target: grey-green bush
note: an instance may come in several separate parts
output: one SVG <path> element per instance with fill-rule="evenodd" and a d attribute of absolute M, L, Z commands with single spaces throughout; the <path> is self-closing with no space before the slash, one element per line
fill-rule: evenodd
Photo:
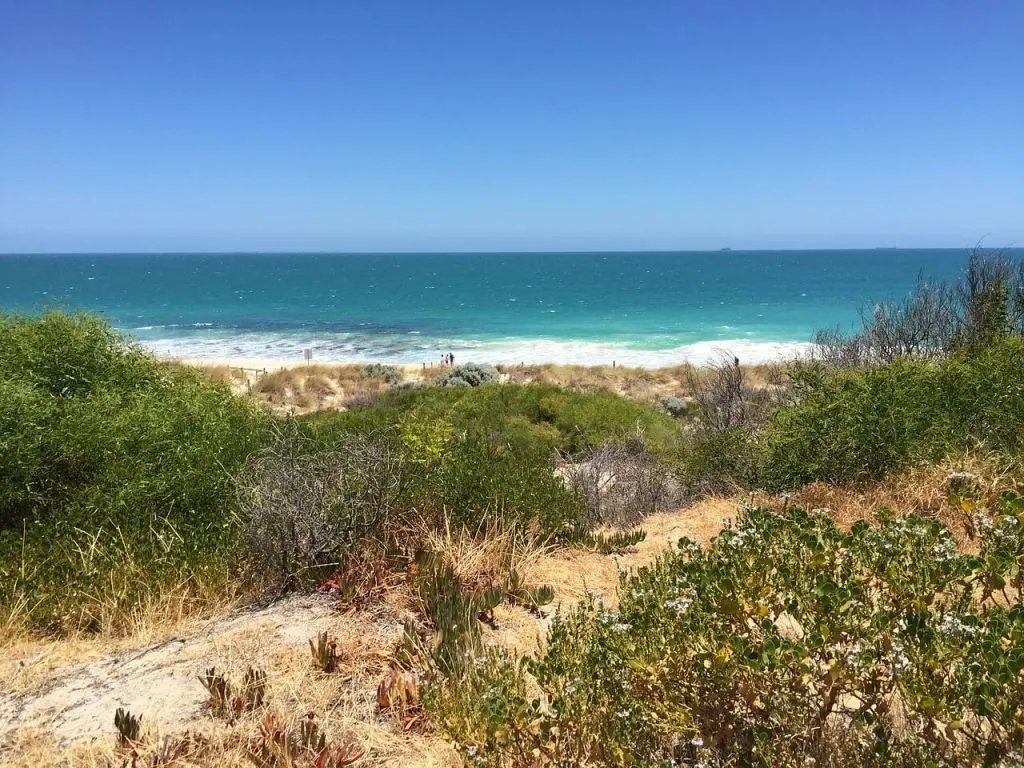
<path fill-rule="evenodd" d="M 690 413 L 693 407 L 693 401 L 688 398 L 673 396 L 662 396 L 659 402 L 662 408 L 674 418 L 679 418 Z"/>
<path fill-rule="evenodd" d="M 443 387 L 476 387 L 484 384 L 497 382 L 501 379 L 498 371 L 494 366 L 470 362 L 459 366 L 435 379 L 435 385 Z"/>
<path fill-rule="evenodd" d="M 364 367 L 362 374 L 365 378 L 378 378 L 382 379 L 387 383 L 391 383 L 399 381 L 402 375 L 400 369 L 396 366 L 377 363 L 371 363 Z"/>

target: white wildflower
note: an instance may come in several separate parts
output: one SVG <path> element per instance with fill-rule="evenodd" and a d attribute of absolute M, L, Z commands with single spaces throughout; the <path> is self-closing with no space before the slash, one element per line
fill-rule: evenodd
<path fill-rule="evenodd" d="M 665 601 L 664 606 L 681 614 L 686 613 L 692 604 L 694 599 L 684 596 L 671 599 Z"/>

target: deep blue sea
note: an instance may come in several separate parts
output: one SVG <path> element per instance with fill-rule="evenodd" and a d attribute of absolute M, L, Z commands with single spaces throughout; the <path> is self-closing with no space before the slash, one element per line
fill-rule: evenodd
<path fill-rule="evenodd" d="M 831 251 L 377 254 L 152 254 L 0 255 L 0 309 L 28 312 L 54 307 L 100 312 L 155 352 L 187 358 L 302 359 L 304 349 L 312 348 L 315 361 L 382 360 L 397 362 L 433 361 L 450 350 L 458 361 L 619 363 L 654 366 L 704 360 L 721 349 L 753 362 L 792 353 L 809 340 L 815 328 L 851 324 L 863 303 L 907 294 L 921 273 L 938 278 L 955 278 L 966 259 L 966 249 L 930 250 Z"/>

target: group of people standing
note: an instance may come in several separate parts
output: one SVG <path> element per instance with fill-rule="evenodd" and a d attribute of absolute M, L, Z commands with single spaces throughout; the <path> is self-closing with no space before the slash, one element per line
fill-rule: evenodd
<path fill-rule="evenodd" d="M 450 366 L 454 366 L 455 362 L 454 354 L 448 353 L 443 355 L 441 359 L 441 367 Z"/>

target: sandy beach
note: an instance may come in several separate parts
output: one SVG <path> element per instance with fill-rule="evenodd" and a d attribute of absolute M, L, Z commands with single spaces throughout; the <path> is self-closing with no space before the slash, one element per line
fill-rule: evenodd
<path fill-rule="evenodd" d="M 650 370 L 673 368 L 688 364 L 704 367 L 724 359 L 739 358 L 744 365 L 759 365 L 777 363 L 803 356 L 810 352 L 811 344 L 804 342 L 753 342 L 746 340 L 728 340 L 695 343 L 679 349 L 653 351 L 616 348 L 600 345 L 543 341 L 533 342 L 528 349 L 517 350 L 517 354 L 494 355 L 485 350 L 454 349 L 457 364 L 475 362 L 497 365 L 530 367 L 569 366 L 577 368 L 626 368 Z M 157 348 L 149 347 L 161 359 L 193 366 L 243 368 L 273 371 L 311 366 L 339 367 L 353 365 L 363 366 L 373 363 L 398 367 L 408 374 L 439 367 L 439 357 L 424 361 L 392 361 L 385 359 L 347 358 L 319 358 L 315 349 L 311 362 L 304 361 L 300 349 L 291 355 L 271 357 L 253 356 L 223 356 L 199 357 L 163 353 Z"/>
<path fill-rule="evenodd" d="M 324 367 L 336 368 L 348 366 L 365 366 L 368 362 L 357 360 L 306 361 L 301 359 L 287 358 L 180 358 L 172 356 L 157 355 L 163 360 L 193 367 L 208 368 L 228 368 L 271 373 L 279 370 Z M 420 372 L 425 368 L 438 367 L 437 364 L 401 363 L 391 363 L 382 360 L 381 365 L 391 365 L 400 369 L 406 375 Z"/>

